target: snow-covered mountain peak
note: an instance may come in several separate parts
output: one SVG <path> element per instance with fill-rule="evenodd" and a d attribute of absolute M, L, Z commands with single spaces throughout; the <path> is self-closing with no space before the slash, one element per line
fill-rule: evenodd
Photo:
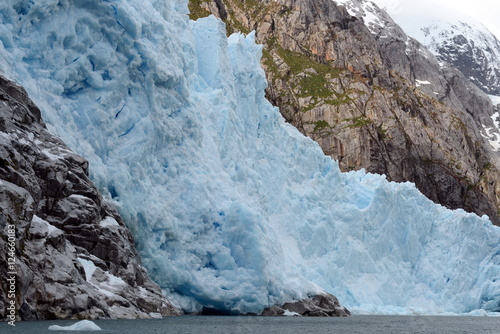
<path fill-rule="evenodd" d="M 356 0 L 333 0 L 339 5 L 344 6 L 351 15 L 363 20 L 364 23 L 373 34 L 378 35 L 385 28 L 389 25 L 394 25 L 393 21 L 387 13 L 386 11 L 380 9 L 378 5 L 372 1 Z"/>
<path fill-rule="evenodd" d="M 482 90 L 489 94 L 500 95 L 500 43 L 497 37 L 479 20 L 471 15 L 442 4 L 433 2 L 432 4 L 406 3 L 404 9 L 397 11 L 393 10 L 391 14 L 394 21 L 402 27 L 406 34 L 414 38 L 424 45 L 440 59 L 450 63 L 459 70 Z M 381 0 L 374 0 L 382 6 L 387 1 Z M 433 6 L 426 10 L 422 9 L 427 5 Z"/>
<path fill-rule="evenodd" d="M 456 67 L 467 77 L 485 92 L 495 95 L 500 95 L 500 43 L 496 37 L 480 22 L 468 21 L 458 21 L 454 22 L 433 20 L 419 30 L 421 31 L 415 31 L 414 37 L 429 48 L 437 57 L 450 63 Z"/>
<path fill-rule="evenodd" d="M 390 37 L 394 39 L 400 39 L 409 36 L 406 41 L 408 47 L 407 56 L 416 51 L 429 59 L 431 53 L 440 61 L 442 66 L 448 63 L 459 70 L 467 78 L 484 92 L 489 95 L 493 104 L 498 104 L 500 93 L 500 42 L 494 34 L 490 32 L 484 24 L 473 16 L 437 2 L 427 3 L 430 7 L 426 10 L 422 10 L 423 4 L 406 3 L 404 8 L 391 9 L 392 18 L 387 12 L 387 1 L 383 0 L 366 1 L 362 0 L 336 0 L 337 4 L 344 6 L 350 14 L 362 19 L 371 32 L 379 38 Z M 500 136 L 499 129 L 488 118 L 483 125 L 484 131 L 483 135 L 489 139 L 493 148 L 497 151 L 496 136 Z M 421 87 L 422 85 L 417 78 L 417 86 Z M 420 42 L 424 47 L 419 46 Z"/>
<path fill-rule="evenodd" d="M 407 35 L 403 30 L 392 18 L 387 12 L 386 10 L 380 7 L 374 1 L 358 0 L 333 0 L 337 5 L 345 7 L 349 14 L 363 21 L 364 24 L 375 37 L 379 40 L 383 40 L 382 44 L 392 43 L 389 41 L 403 41 L 407 46 L 407 54 L 417 53 L 426 58 L 433 57 L 428 50 L 420 45 L 417 41 Z"/>

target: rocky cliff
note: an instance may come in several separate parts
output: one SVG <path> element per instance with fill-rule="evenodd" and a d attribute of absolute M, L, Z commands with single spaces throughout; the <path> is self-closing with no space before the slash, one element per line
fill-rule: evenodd
<path fill-rule="evenodd" d="M 430 199 L 449 208 L 462 208 L 480 215 L 487 214 L 496 224 L 500 222 L 498 214 L 498 155 L 482 135 L 483 128 L 496 129 L 491 118 L 495 110 L 489 98 L 452 66 L 440 62 L 422 45 L 405 34 L 387 14 L 374 5 L 355 0 L 338 4 L 330 0 L 257 0 L 251 1 L 225 0 L 203 1 L 190 1 L 192 19 L 212 12 L 227 23 L 228 32 L 256 30 L 257 41 L 265 45 L 262 63 L 265 69 L 269 85 L 267 92 L 268 99 L 280 109 L 285 118 L 305 134 L 316 140 L 327 154 L 337 160 L 344 171 L 363 168 L 370 172 L 384 174 L 392 181 L 411 181 Z"/>
<path fill-rule="evenodd" d="M 134 245 L 132 236 L 111 204 L 101 196 L 88 177 L 88 162 L 70 150 L 63 142 L 49 133 L 41 119 L 40 111 L 30 100 L 24 90 L 13 83 L 0 77 L 0 274 L 2 278 L 13 277 L 9 284 L 4 278 L 0 289 L 0 313 L 3 318 L 12 315 L 4 313 L 13 302 L 18 319 L 28 320 L 60 318 L 146 318 L 157 315 L 176 315 L 180 313 L 162 295 L 159 286 L 151 281 L 141 264 Z"/>

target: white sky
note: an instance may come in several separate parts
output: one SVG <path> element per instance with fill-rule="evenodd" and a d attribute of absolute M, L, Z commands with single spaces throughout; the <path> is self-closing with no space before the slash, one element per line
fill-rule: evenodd
<path fill-rule="evenodd" d="M 454 10 L 463 14 L 472 16 L 482 23 L 500 40 L 500 0 L 372 0 L 380 7 L 385 8 L 398 24 L 405 25 L 398 21 L 412 15 L 431 15 L 435 17 L 439 17 L 439 15 L 447 16 L 449 12 Z"/>

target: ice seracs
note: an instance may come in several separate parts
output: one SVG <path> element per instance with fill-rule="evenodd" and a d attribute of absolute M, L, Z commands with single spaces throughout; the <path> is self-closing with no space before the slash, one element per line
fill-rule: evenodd
<path fill-rule="evenodd" d="M 188 311 L 198 311 L 204 307 L 235 313 L 260 313 L 266 307 L 329 292 L 337 296 L 342 304 L 354 310 L 399 313 L 415 310 L 424 313 L 454 312 L 463 313 L 478 309 L 497 312 L 500 299 L 500 231 L 485 217 L 444 209 L 421 195 L 411 183 L 388 183 L 385 178 L 360 171 L 341 174 L 336 162 L 325 156 L 318 145 L 287 124 L 264 97 L 265 77 L 259 63 L 262 47 L 255 44 L 254 34 L 226 36 L 223 22 L 211 17 L 189 23 L 185 2 L 169 1 L 130 2 L 123 0 L 72 2 L 49 0 L 35 4 L 9 0 L 0 9 L 2 31 L 1 70 L 26 87 L 44 113 L 53 130 L 89 159 L 92 178 L 116 204 L 136 239 L 145 267 L 169 298 Z M 89 279 L 109 283 L 112 294 L 113 279 L 96 269 Z M 94 267 L 89 263 L 83 262 L 86 273 Z M 100 223 L 112 228 L 113 222 Z"/>

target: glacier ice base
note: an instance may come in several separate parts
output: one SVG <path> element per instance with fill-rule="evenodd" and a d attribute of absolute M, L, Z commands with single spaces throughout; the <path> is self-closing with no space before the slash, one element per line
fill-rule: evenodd
<path fill-rule="evenodd" d="M 500 311 L 500 229 L 492 225 L 487 217 L 478 217 L 460 210 L 450 211 L 429 201 L 411 183 L 389 183 L 384 177 L 359 171 L 341 174 L 336 162 L 325 156 L 318 145 L 284 122 L 278 111 L 264 97 L 265 77 L 259 63 L 262 51 L 251 34 L 226 37 L 223 23 L 212 17 L 189 22 L 186 1 L 164 0 L 129 1 L 121 0 L 4 0 L 0 5 L 0 71 L 23 86 L 42 111 L 50 129 L 91 162 L 92 179 L 113 200 L 134 235 L 146 269 L 168 297 L 189 312 L 205 306 L 237 313 L 259 313 L 265 307 L 327 291 L 337 296 L 342 304 L 358 312 L 385 313 L 465 313 L 475 310 Z"/>

